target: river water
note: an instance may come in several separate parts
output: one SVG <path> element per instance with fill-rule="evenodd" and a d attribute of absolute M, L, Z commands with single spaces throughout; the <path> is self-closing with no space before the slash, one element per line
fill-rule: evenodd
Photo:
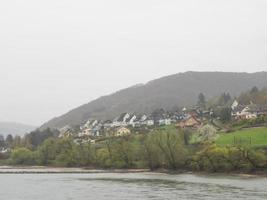
<path fill-rule="evenodd" d="M 267 178 L 244 178 L 232 176 L 204 175 L 196 175 L 188 174 L 174 175 L 150 173 L 124 173 L 120 174 L 110 173 L 94 173 L 90 174 L 0 174 L 0 199 L 7 200 L 85 200 L 161 200 L 165 199 L 172 200 L 196 199 L 207 200 L 212 199 L 221 200 L 219 199 L 228 200 L 234 199 L 243 200 L 267 200 Z"/>

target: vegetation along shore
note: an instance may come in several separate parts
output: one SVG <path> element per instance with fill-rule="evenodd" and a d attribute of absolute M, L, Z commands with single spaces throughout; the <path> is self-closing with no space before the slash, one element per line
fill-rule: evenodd
<path fill-rule="evenodd" d="M 89 120 L 83 124 L 69 128 L 36 130 L 22 137 L 13 138 L 9 136 L 1 141 L 2 150 L 0 156 L 0 165 L 26 166 L 73 167 L 68 170 L 57 168 L 33 169 L 38 172 L 89 172 L 88 169 L 117 170 L 128 172 L 127 169 L 139 171 L 158 171 L 177 172 L 182 171 L 228 173 L 244 173 L 265 174 L 267 167 L 267 143 L 266 110 L 262 103 L 266 101 L 267 93 L 266 89 L 259 90 L 254 87 L 248 92 L 241 94 L 239 98 L 232 99 L 229 94 L 223 93 L 219 98 L 206 101 L 204 94 L 200 94 L 196 104 L 190 108 L 183 108 L 171 112 L 160 109 L 145 117 L 141 117 L 138 122 L 136 115 L 124 114 L 112 122 L 108 122 L 98 129 L 100 123 L 95 120 Z M 26 168 L 25 173 L 32 170 Z M 5 172 L 3 167 L 0 172 Z M 84 168 L 80 171 L 76 168 Z"/>

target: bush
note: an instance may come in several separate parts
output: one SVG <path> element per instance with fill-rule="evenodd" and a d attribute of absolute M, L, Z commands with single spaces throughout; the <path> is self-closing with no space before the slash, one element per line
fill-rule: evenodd
<path fill-rule="evenodd" d="M 260 152 L 248 147 L 244 147 L 240 146 L 239 147 L 235 146 L 220 147 L 214 144 L 208 145 L 203 148 L 193 156 L 193 158 L 191 162 L 191 166 L 193 170 L 201 170 L 214 172 L 237 171 L 248 171 L 255 170 L 267 167 L 267 157 L 264 153 Z"/>
<path fill-rule="evenodd" d="M 29 149 L 25 148 L 18 148 L 14 149 L 11 153 L 10 159 L 10 163 L 14 165 L 34 165 L 35 163 L 34 156 L 33 154 Z"/>

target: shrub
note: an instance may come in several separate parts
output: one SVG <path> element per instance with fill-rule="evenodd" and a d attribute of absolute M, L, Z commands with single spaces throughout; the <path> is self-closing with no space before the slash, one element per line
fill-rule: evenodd
<path fill-rule="evenodd" d="M 14 149 L 11 153 L 10 159 L 10 163 L 14 165 L 31 165 L 35 164 L 35 162 L 33 154 L 29 149 L 25 148 L 18 148 Z"/>

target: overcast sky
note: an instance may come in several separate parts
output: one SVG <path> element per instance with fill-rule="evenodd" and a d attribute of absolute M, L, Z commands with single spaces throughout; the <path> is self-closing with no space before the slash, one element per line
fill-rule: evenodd
<path fill-rule="evenodd" d="M 88 102 L 98 97 L 138 83 L 143 83 L 155 78 L 170 74 L 187 71 L 243 71 L 250 72 L 267 70 L 267 0 L 136 0 L 132 1 L 126 0 L 47 0 L 43 1 L 31 0 L 6 0 L 0 2 L 0 121 L 15 121 L 35 125 L 40 125 L 53 117 L 58 116 L 75 107 Z"/>

